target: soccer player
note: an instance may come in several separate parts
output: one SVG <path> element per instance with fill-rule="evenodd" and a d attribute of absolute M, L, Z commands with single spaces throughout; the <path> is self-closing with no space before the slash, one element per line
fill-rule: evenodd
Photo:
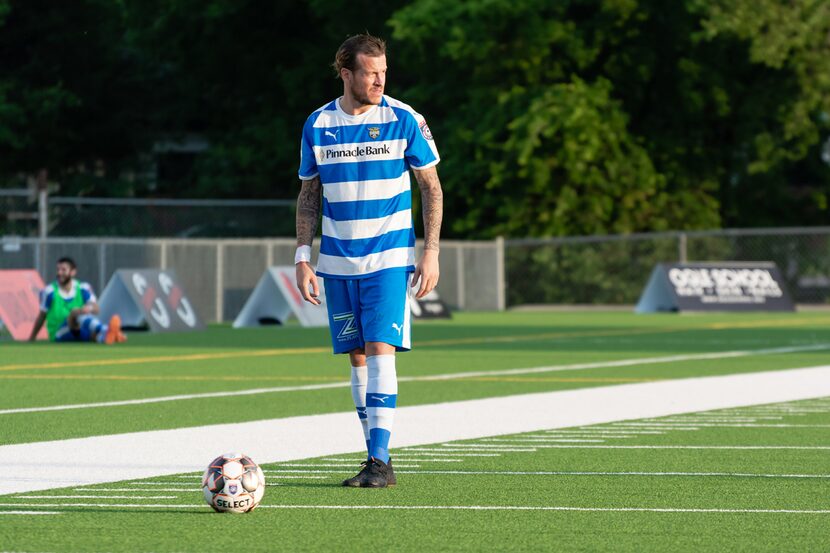
<path fill-rule="evenodd" d="M 320 305 L 317 275 L 324 279 L 334 353 L 350 354 L 352 394 L 367 445 L 368 458 L 359 474 L 342 482 L 345 487 L 385 487 L 396 483 L 388 449 L 397 397 L 395 352 L 410 350 L 409 286 L 421 282 L 415 297 L 422 298 L 436 286 L 439 276 L 438 258 L 443 196 L 435 165 L 440 159 L 426 120 L 407 105 L 384 94 L 387 69 L 384 40 L 365 34 L 349 37 L 337 50 L 333 67 L 343 83 L 343 95 L 314 111 L 307 119 L 302 134 L 299 176 L 302 182 L 297 207 L 297 250 L 295 259 L 298 288 L 307 302 Z M 425 230 L 424 253 L 416 265 L 411 208 L 410 168 L 420 188 Z M 322 210 L 322 238 L 316 276 L 311 266 L 311 246 Z"/>
<path fill-rule="evenodd" d="M 108 344 L 126 341 L 126 337 L 121 331 L 121 323 L 119 315 L 114 315 L 105 326 L 96 316 L 99 312 L 97 299 L 90 285 L 76 279 L 76 264 L 70 257 L 61 257 L 57 263 L 56 280 L 44 288 L 40 294 L 40 312 L 36 320 L 29 340 L 33 342 L 45 321 L 50 340 L 57 342 L 68 342 L 87 341 Z"/>

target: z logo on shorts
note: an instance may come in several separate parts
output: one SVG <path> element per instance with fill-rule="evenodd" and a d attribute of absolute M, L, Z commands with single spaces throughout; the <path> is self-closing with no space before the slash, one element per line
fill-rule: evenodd
<path fill-rule="evenodd" d="M 337 336 L 338 341 L 348 341 L 358 336 L 358 330 L 356 327 L 354 314 L 350 311 L 345 313 L 337 314 L 332 315 L 332 319 L 338 322 L 345 321 L 345 323 Z"/>

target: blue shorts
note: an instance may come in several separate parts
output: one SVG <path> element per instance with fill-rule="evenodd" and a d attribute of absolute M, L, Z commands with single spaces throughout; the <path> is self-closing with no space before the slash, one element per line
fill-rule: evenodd
<path fill-rule="evenodd" d="M 409 351 L 411 346 L 410 333 L 409 280 L 411 273 L 403 271 L 387 271 L 374 276 L 361 279 L 341 279 L 325 278 L 324 283 L 331 335 L 334 353 L 346 353 L 358 348 L 364 348 L 366 342 L 382 342 L 395 346 L 397 351 Z"/>
<path fill-rule="evenodd" d="M 57 329 L 55 336 L 55 342 L 69 342 L 84 341 L 82 342 L 90 341 L 91 337 L 88 326 L 85 331 L 83 324 L 80 329 L 76 331 L 71 330 L 68 325 L 68 321 L 66 321 Z"/>

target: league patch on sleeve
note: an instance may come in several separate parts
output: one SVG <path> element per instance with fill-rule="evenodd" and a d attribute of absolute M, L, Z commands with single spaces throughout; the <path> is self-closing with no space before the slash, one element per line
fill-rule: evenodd
<path fill-rule="evenodd" d="M 423 136 L 426 140 L 433 140 L 433 137 L 429 128 L 424 118 L 419 124 L 419 128 Z"/>

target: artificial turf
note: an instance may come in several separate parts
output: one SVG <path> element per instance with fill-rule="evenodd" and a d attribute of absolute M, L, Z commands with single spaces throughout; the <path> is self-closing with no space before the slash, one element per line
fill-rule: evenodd
<path fill-rule="evenodd" d="M 526 436 L 474 441 L 479 447 L 549 445 L 490 457 L 464 456 L 458 461 L 411 461 L 445 445 L 396 451 L 400 486 L 389 490 L 345 490 L 335 484 L 356 467 L 359 456 L 338 456 L 339 461 L 312 460 L 264 467 L 269 471 L 321 471 L 325 472 L 269 472 L 269 486 L 262 508 L 244 517 L 216 515 L 203 506 L 194 475 L 158 478 L 147 482 L 107 484 L 90 489 L 134 488 L 156 490 L 129 495 L 131 499 L 24 499 L 33 495 L 126 495 L 122 492 L 81 492 L 68 489 L 0 497 L 2 504 L 61 504 L 57 507 L 0 507 L 0 511 L 49 510 L 58 515 L 0 515 L 0 551 L 203 551 L 207 549 L 286 550 L 352 550 L 365 547 L 399 550 L 708 550 L 826 550 L 830 513 L 795 513 L 388 509 L 323 509 L 319 506 L 493 506 L 536 507 L 830 510 L 830 449 L 602 449 L 582 446 L 609 444 L 830 447 L 830 401 L 807 401 L 769 409 L 796 427 L 700 426 L 685 431 L 672 424 L 663 434 L 639 434 L 596 442 L 537 442 Z M 634 382 L 827 365 L 829 349 L 797 349 L 830 344 L 830 314 L 820 313 L 637 316 L 629 313 L 524 313 L 458 314 L 452 321 L 419 323 L 413 329 L 414 352 L 398 356 L 398 376 L 422 379 L 400 382 L 400 406 Z M 329 354 L 327 330 L 289 327 L 240 330 L 216 325 L 201 333 L 171 335 L 133 334 L 123 347 L 0 343 L 0 411 L 277 387 L 348 383 L 348 359 Z M 348 387 L 28 413 L 0 413 L 0 443 L 9 444 L 353 410 Z M 512 369 L 724 352 L 764 350 L 795 347 L 798 351 L 525 374 L 479 374 Z M 545 474 L 509 475 L 515 471 L 577 472 L 728 473 L 724 475 Z M 478 375 L 430 381 L 428 376 L 474 372 Z M 66 503 L 102 503 L 127 507 L 66 507 Z M 175 499 L 137 500 L 135 495 L 173 495 Z M 496 474 L 431 474 L 435 471 L 500 472 Z M 628 427 L 622 423 L 601 426 L 612 434 Z M 722 411 L 735 418 L 746 409 Z M 280 508 L 278 504 L 313 508 Z"/>
<path fill-rule="evenodd" d="M 0 497 L 1 510 L 30 510 L 60 513 L 49 515 L 6 515 L 0 528 L 0 542 L 7 551 L 203 551 L 208 549 L 272 551 L 353 550 L 371 546 L 396 551 L 455 550 L 494 551 L 604 551 L 818 551 L 826 548 L 830 514 L 830 476 L 827 458 L 830 433 L 830 398 L 778 404 L 777 419 L 756 419 L 754 427 L 737 426 L 728 419 L 770 416 L 770 412 L 753 408 L 727 409 L 706 413 L 726 417 L 702 426 L 696 414 L 651 419 L 662 433 L 620 435 L 633 428 L 628 422 L 518 435 L 398 449 L 398 487 L 384 490 L 347 489 L 337 485 L 359 462 L 359 454 L 264 465 L 269 483 L 262 506 L 246 516 L 216 515 L 201 499 L 198 473 Z M 682 446 L 711 447 L 825 447 L 820 449 L 686 449 Z M 579 432 L 592 437 L 590 444 L 558 441 Z M 598 445 L 648 446 L 657 448 L 594 449 Z M 458 450 L 488 454 L 481 456 L 458 455 Z M 535 510 L 541 507 L 587 510 Z M 445 509 L 472 506 L 485 509 Z M 493 507 L 513 507 L 505 510 L 486 510 Z"/>

